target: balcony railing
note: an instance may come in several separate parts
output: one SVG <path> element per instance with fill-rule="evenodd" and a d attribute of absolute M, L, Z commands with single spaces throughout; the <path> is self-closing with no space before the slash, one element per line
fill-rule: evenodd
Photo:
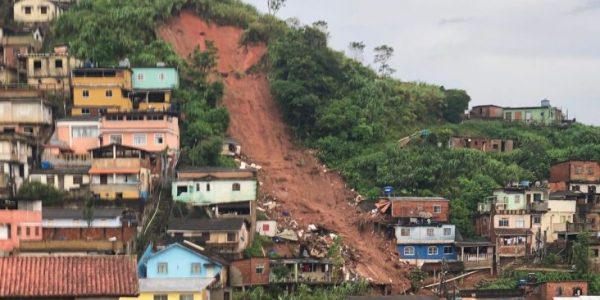
<path fill-rule="evenodd" d="M 512 257 L 525 256 L 526 252 L 526 245 L 516 245 L 514 246 L 500 246 L 498 249 L 498 254 L 499 256 Z"/>
<path fill-rule="evenodd" d="M 566 231 L 569 232 L 574 232 L 593 231 L 598 231 L 600 228 L 597 224 L 587 223 L 566 223 Z"/>
<path fill-rule="evenodd" d="M 44 153 L 41 160 L 50 162 L 53 166 L 58 167 L 86 167 L 91 165 L 90 154 L 58 154 L 56 155 L 52 154 L 48 154 Z"/>
<path fill-rule="evenodd" d="M 539 201 L 535 201 L 535 202 L 530 203 L 529 207 L 531 211 L 544 212 L 548 210 L 548 201 L 544 201 L 540 202 Z"/>
<path fill-rule="evenodd" d="M 463 263 L 465 270 L 469 270 L 485 268 L 491 268 L 493 265 L 493 254 L 482 253 L 478 255 L 476 254 L 465 254 L 462 258 Z"/>

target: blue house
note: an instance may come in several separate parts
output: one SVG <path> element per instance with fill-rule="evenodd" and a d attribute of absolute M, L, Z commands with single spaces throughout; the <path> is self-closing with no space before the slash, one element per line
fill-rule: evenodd
<path fill-rule="evenodd" d="M 443 224 L 428 222 L 419 222 L 402 225 L 397 225 L 395 231 L 397 242 L 397 250 L 401 260 L 420 266 L 424 263 L 435 262 L 439 262 L 444 259 L 447 261 L 453 261 L 457 260 L 457 252 L 455 248 L 455 242 L 456 230 L 455 225 L 449 224 Z"/>
<path fill-rule="evenodd" d="M 132 68 L 132 86 L 133 90 L 129 93 L 133 101 L 133 107 L 135 110 L 148 111 L 157 110 L 162 111 L 169 110 L 172 99 L 172 91 L 178 88 L 179 84 L 179 77 L 177 69 L 168 67 L 152 67 L 148 68 Z"/>
<path fill-rule="evenodd" d="M 227 262 L 222 259 L 210 254 L 202 248 L 194 244 L 185 241 L 182 243 L 175 243 L 165 247 L 163 250 L 153 251 L 152 243 L 148 246 L 142 255 L 138 263 L 139 278 L 218 278 L 227 279 L 226 268 Z"/>

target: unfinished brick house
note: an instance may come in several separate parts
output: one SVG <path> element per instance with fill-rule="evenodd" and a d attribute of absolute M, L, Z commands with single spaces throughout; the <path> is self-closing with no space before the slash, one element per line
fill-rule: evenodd
<path fill-rule="evenodd" d="M 473 106 L 469 113 L 469 117 L 472 119 L 502 119 L 503 117 L 503 108 L 499 106 L 493 105 L 482 105 L 478 106 Z"/>
<path fill-rule="evenodd" d="M 441 197 L 389 197 L 387 198 L 383 198 L 391 201 L 391 216 L 394 218 L 427 218 L 437 222 L 448 222 L 449 218 L 449 200 Z"/>
<path fill-rule="evenodd" d="M 596 194 L 600 187 L 600 164 L 596 161 L 591 161 L 571 160 L 569 161 L 561 162 L 551 166 L 550 171 L 549 186 L 552 192 L 568 190 L 586 193 Z"/>
<path fill-rule="evenodd" d="M 448 147 L 454 149 L 459 148 L 463 148 L 474 149 L 485 152 L 512 152 L 514 144 L 512 139 L 496 139 L 480 137 L 454 136 L 449 139 L 448 143 Z"/>

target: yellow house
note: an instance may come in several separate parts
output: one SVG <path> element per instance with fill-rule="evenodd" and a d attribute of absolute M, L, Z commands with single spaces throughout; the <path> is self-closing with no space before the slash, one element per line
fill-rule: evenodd
<path fill-rule="evenodd" d="M 133 107 L 129 95 L 132 89 L 131 76 L 131 70 L 128 68 L 81 68 L 72 70 L 71 82 L 73 93 L 73 105 L 71 115 L 98 115 L 107 112 L 130 111 Z"/>
<path fill-rule="evenodd" d="M 22 0 L 14 3 L 13 9 L 14 20 L 18 22 L 31 23 L 37 23 L 48 22 L 57 17 L 61 14 L 61 8 L 51 1 L 45 0 Z"/>
<path fill-rule="evenodd" d="M 120 300 L 132 300 L 136 299 L 141 300 L 207 300 L 210 298 L 208 288 L 215 280 L 212 278 L 141 278 L 139 281 L 139 289 L 140 293 L 138 297 L 121 297 Z"/>

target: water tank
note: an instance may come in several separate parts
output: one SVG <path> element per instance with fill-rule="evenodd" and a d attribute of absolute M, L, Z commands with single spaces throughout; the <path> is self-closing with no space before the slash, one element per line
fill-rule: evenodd
<path fill-rule="evenodd" d="M 49 169 L 52 169 L 53 167 L 51 163 L 52 162 L 46 161 L 42 161 L 40 166 L 42 170 L 43 169 L 45 170 Z"/>
<path fill-rule="evenodd" d="M 550 107 L 550 100 L 546 99 L 542 99 L 544 100 L 541 100 L 541 106 L 544 107 Z"/>
<path fill-rule="evenodd" d="M 383 188 L 384 194 L 388 197 L 390 197 L 393 192 L 393 187 L 391 186 L 386 186 Z"/>

